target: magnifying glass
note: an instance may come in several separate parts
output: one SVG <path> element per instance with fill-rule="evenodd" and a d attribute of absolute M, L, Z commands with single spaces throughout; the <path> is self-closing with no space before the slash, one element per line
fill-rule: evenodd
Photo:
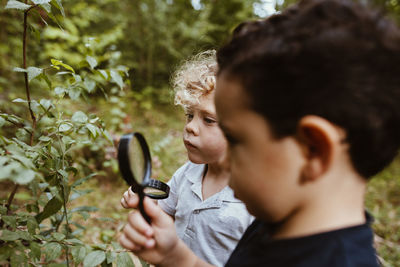
<path fill-rule="evenodd" d="M 151 158 L 149 149 L 146 141 L 143 135 L 137 132 L 133 132 L 122 136 L 119 143 L 118 150 L 118 158 L 119 168 L 123 178 L 131 187 L 132 191 L 138 194 L 139 198 L 139 209 L 143 217 L 150 223 L 150 219 L 144 210 L 143 203 L 144 195 L 154 199 L 163 199 L 168 197 L 169 193 L 169 186 L 161 181 L 150 178 L 151 176 Z"/>

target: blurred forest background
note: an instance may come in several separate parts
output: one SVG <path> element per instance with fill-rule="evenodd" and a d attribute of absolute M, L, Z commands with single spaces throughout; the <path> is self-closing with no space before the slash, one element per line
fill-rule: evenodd
<path fill-rule="evenodd" d="M 175 67 L 189 56 L 208 49 L 216 49 L 228 39 L 232 29 L 242 21 L 268 16 L 297 1 L 291 0 L 143 0 L 139 1 L 117 0 L 90 0 L 84 1 L 40 0 L 30 1 L 0 0 L 0 11 L 0 257 L 0 266 L 133 266 L 132 258 L 117 244 L 116 237 L 126 221 L 127 211 L 120 206 L 120 200 L 127 187 L 119 176 L 116 158 L 115 143 L 122 134 L 135 130 L 144 133 L 150 146 L 153 162 L 153 176 L 166 182 L 178 167 L 187 160 L 181 137 L 184 120 L 183 112 L 173 104 L 169 78 Z M 400 164 L 397 159 L 392 165 L 372 180 L 368 188 L 367 208 L 375 217 L 376 244 L 383 266 L 400 266 Z M 388 13 L 395 21 L 400 22 L 400 0 L 364 0 Z M 134 259 L 136 266 L 147 264 Z"/>

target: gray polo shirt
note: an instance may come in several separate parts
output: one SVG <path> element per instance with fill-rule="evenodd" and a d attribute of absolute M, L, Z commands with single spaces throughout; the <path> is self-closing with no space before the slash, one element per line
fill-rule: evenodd
<path fill-rule="evenodd" d="M 232 189 L 228 186 L 219 192 L 203 201 L 202 196 L 202 181 L 205 165 L 188 162 L 179 168 L 168 183 L 170 186 L 170 193 L 168 198 L 158 202 L 161 208 L 170 215 L 175 217 L 175 224 L 178 235 L 191 250 L 198 256 L 208 262 L 217 266 L 223 266 L 245 231 L 254 218 L 248 213 L 244 204 L 239 200 L 235 198 Z"/>

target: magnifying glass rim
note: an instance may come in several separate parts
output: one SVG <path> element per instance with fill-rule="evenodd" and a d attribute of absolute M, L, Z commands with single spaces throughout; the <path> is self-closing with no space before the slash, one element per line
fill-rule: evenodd
<path fill-rule="evenodd" d="M 154 199 L 164 199 L 168 197 L 170 188 L 167 184 L 158 180 L 150 178 L 151 176 L 151 170 L 152 168 L 150 151 L 146 141 L 144 137 L 141 133 L 137 132 L 132 133 L 123 135 L 120 140 L 118 150 L 118 160 L 121 173 L 125 181 L 130 185 L 133 192 L 138 193 L 143 192 L 144 195 Z M 129 145 L 133 138 L 136 138 L 140 145 L 141 149 L 143 153 L 144 161 L 144 168 L 145 172 L 141 184 L 135 178 L 130 167 L 129 149 Z M 160 191 L 160 194 L 157 194 L 149 192 L 144 192 L 145 188 L 151 188 Z"/>
<path fill-rule="evenodd" d="M 145 195 L 153 199 L 164 199 L 168 197 L 169 195 L 170 188 L 169 185 L 161 181 L 154 179 L 150 178 L 148 183 L 146 184 L 142 184 L 143 188 L 144 191 L 145 191 L 146 188 L 150 188 L 161 191 L 160 192 L 160 194 L 156 194 L 148 192 L 143 192 L 146 194 Z"/>

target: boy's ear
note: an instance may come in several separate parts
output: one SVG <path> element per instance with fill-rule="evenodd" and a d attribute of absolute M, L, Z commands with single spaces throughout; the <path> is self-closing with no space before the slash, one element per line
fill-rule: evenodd
<path fill-rule="evenodd" d="M 306 162 L 302 170 L 301 181 L 303 183 L 311 182 L 316 180 L 322 176 L 330 167 L 334 158 L 335 154 L 338 150 L 338 145 L 340 144 L 341 136 L 339 128 L 327 120 L 321 117 L 313 115 L 304 116 L 299 122 L 297 131 L 298 137 L 301 144 L 305 156 Z"/>

